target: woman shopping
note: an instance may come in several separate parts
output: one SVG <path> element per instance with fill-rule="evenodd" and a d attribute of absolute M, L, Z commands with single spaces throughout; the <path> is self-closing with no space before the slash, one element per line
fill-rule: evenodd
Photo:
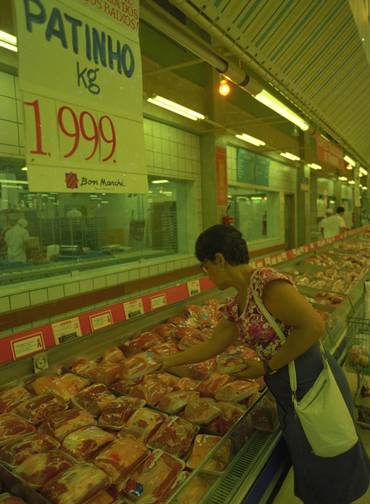
<path fill-rule="evenodd" d="M 324 334 L 325 326 L 319 315 L 309 303 L 296 289 L 288 277 L 270 268 L 255 269 L 250 266 L 247 244 L 238 230 L 231 226 L 215 225 L 202 232 L 196 243 L 196 255 L 202 267 L 216 287 L 222 290 L 232 287 L 236 289 L 237 295 L 225 306 L 224 317 L 215 329 L 212 339 L 181 352 L 163 359 L 163 367 L 168 368 L 204 361 L 221 353 L 238 339 L 256 351 L 259 359 L 245 360 L 245 370 L 238 373 L 238 377 L 251 379 L 263 376 L 278 405 L 281 426 L 291 457 L 294 470 L 295 495 L 306 504 L 348 504 L 363 495 L 368 489 L 370 476 L 370 463 L 349 414 L 352 408 L 351 393 L 342 371 L 336 361 L 322 351 L 319 342 Z M 295 408 L 314 392 L 321 377 L 330 375 L 339 396 L 338 407 L 340 402 L 347 418 L 348 429 L 342 439 L 333 439 L 333 449 L 329 446 L 324 456 L 316 454 L 320 449 L 315 448 L 315 434 L 320 434 L 321 427 L 309 433 L 302 416 L 298 416 Z M 334 426 L 338 424 L 333 411 L 324 411 L 322 420 L 314 425 L 326 426 L 330 441 L 331 417 Z"/>

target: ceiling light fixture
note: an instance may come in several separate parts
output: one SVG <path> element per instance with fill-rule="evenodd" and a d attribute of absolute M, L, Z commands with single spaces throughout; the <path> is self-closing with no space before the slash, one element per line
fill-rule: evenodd
<path fill-rule="evenodd" d="M 322 170 L 322 167 L 319 165 L 315 163 L 311 163 L 307 165 L 314 170 Z"/>
<path fill-rule="evenodd" d="M 343 159 L 348 163 L 353 166 L 355 166 L 356 162 L 350 157 L 351 156 L 345 155 Z"/>
<path fill-rule="evenodd" d="M 201 120 L 205 120 L 205 115 L 199 113 L 165 98 L 157 95 L 156 95 L 151 98 L 148 98 L 147 101 L 153 104 L 166 109 L 170 111 L 192 120 L 194 121 Z"/>
<path fill-rule="evenodd" d="M 165 179 L 160 179 L 162 180 L 152 180 L 151 182 L 154 184 L 158 184 L 169 183 L 169 180 Z"/>
<path fill-rule="evenodd" d="M 28 167 L 26 166 L 25 166 L 21 168 L 21 171 L 28 171 Z"/>
<path fill-rule="evenodd" d="M 288 152 L 283 152 L 285 153 L 280 153 L 281 156 L 290 160 L 295 161 L 299 161 L 300 159 L 301 158 L 297 156 Z"/>
<path fill-rule="evenodd" d="M 355 181 L 354 180 L 350 180 L 349 179 L 348 184 L 353 185 L 355 184 Z"/>
<path fill-rule="evenodd" d="M 265 90 L 262 90 L 259 94 L 253 95 L 255 99 L 262 103 L 286 119 L 290 121 L 299 127 L 302 131 L 307 131 L 310 127 L 308 123 L 289 108 L 279 100 Z"/>
<path fill-rule="evenodd" d="M 28 185 L 28 182 L 26 181 L 16 180 L 12 179 L 6 180 L 8 179 L 0 179 L 0 183 L 3 184 L 17 184 Z"/>
<path fill-rule="evenodd" d="M 347 164 L 346 169 L 349 170 L 353 170 L 353 166 L 351 164 Z"/>
<path fill-rule="evenodd" d="M 0 47 L 2 47 L 11 51 L 16 52 L 18 51 L 17 46 L 17 39 L 15 36 L 8 33 L 0 30 Z"/>
<path fill-rule="evenodd" d="M 340 176 L 339 178 L 338 176 L 338 180 L 343 181 L 347 181 L 348 179 L 348 178 L 344 176 Z"/>
<path fill-rule="evenodd" d="M 254 145 L 257 146 L 263 146 L 267 144 L 263 141 L 259 139 L 249 135 L 245 133 L 241 133 L 243 134 L 236 134 L 235 137 L 241 140 Z"/>
<path fill-rule="evenodd" d="M 369 175 L 368 174 L 368 172 L 365 168 L 361 167 L 359 169 L 360 175 L 365 176 Z"/>
<path fill-rule="evenodd" d="M 225 97 L 229 95 L 231 91 L 231 87 L 228 80 L 226 79 L 221 79 L 218 86 L 218 92 L 221 96 Z"/>

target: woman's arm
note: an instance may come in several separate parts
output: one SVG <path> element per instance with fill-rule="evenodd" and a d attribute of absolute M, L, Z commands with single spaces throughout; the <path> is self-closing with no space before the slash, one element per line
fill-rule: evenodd
<path fill-rule="evenodd" d="M 238 335 L 237 325 L 223 318 L 218 324 L 214 330 L 212 338 L 206 342 L 195 345 L 184 351 L 165 358 L 162 361 L 164 367 L 166 368 L 179 366 L 204 361 L 221 353 L 234 342 Z"/>

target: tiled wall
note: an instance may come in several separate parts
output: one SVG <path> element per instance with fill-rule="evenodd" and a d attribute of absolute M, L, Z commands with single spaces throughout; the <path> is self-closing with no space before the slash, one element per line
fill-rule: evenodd
<path fill-rule="evenodd" d="M 23 119 L 23 112 L 20 99 L 20 93 L 18 83 L 18 78 L 12 75 L 6 73 L 0 72 L 0 155 L 23 155 L 23 140 L 24 136 Z"/>

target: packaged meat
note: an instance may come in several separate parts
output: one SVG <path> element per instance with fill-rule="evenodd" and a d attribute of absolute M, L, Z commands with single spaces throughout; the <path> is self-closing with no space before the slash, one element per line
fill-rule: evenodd
<path fill-rule="evenodd" d="M 208 455 L 211 450 L 221 441 L 222 437 L 210 435 L 198 434 L 195 439 L 191 454 L 187 462 L 187 467 L 194 469 L 199 466 Z M 211 459 L 207 462 L 203 468 L 203 470 L 212 472 L 213 473 L 219 473 L 225 470 L 230 460 L 231 446 L 231 442 L 228 438 L 216 451 L 213 455 Z"/>
<path fill-rule="evenodd" d="M 11 413 L 7 414 L 0 415 L 0 446 L 1 446 L 11 441 L 16 440 L 21 437 L 35 432 L 35 427 L 30 423 L 23 418 Z"/>
<path fill-rule="evenodd" d="M 196 424 L 203 425 L 207 424 L 216 418 L 221 415 L 221 410 L 217 406 L 217 404 L 214 400 L 206 398 L 198 398 L 188 403 L 182 415 L 186 419 L 191 422 Z"/>
<path fill-rule="evenodd" d="M 122 367 L 124 366 L 124 362 L 117 363 L 105 362 L 100 362 L 95 367 L 90 369 L 85 372 L 84 376 L 88 378 L 93 382 L 102 384 L 109 385 L 120 379 L 121 375 Z"/>
<path fill-rule="evenodd" d="M 168 318 L 166 322 L 169 324 L 174 325 L 177 327 L 180 327 L 187 326 L 187 318 L 183 316 L 173 316 L 169 318 Z"/>
<path fill-rule="evenodd" d="M 178 391 L 170 392 L 161 399 L 158 404 L 158 408 L 163 411 L 169 414 L 174 414 L 179 412 L 184 409 L 188 402 L 193 400 L 199 397 L 199 393 L 193 391 L 189 391 Z"/>
<path fill-rule="evenodd" d="M 105 407 L 116 398 L 109 390 L 106 385 L 102 384 L 95 384 L 88 387 L 81 392 L 75 397 L 73 401 L 75 405 L 81 408 L 85 409 L 94 416 L 98 416 Z"/>
<path fill-rule="evenodd" d="M 137 384 L 132 387 L 129 392 L 130 396 L 136 397 L 144 399 L 147 404 L 151 406 L 156 406 L 160 400 L 170 393 L 172 389 L 161 380 L 155 373 L 151 375 L 147 375 Z"/>
<path fill-rule="evenodd" d="M 109 486 L 110 482 L 108 475 L 99 468 L 91 464 L 85 463 L 75 465 L 52 480 L 42 489 L 42 494 L 53 504 L 80 504 L 101 490 L 105 489 Z"/>
<path fill-rule="evenodd" d="M 109 347 L 104 353 L 102 357 L 102 362 L 105 363 L 117 364 L 122 362 L 125 360 L 125 356 L 121 349 L 118 347 Z"/>
<path fill-rule="evenodd" d="M 119 397 L 106 406 L 103 410 L 99 418 L 99 426 L 105 427 L 116 430 L 121 430 L 124 426 L 127 421 L 132 415 L 134 412 L 145 405 L 145 401 L 134 397 Z"/>
<path fill-rule="evenodd" d="M 0 415 L 4 413 L 8 412 L 15 408 L 18 404 L 31 398 L 32 397 L 29 391 L 22 386 L 15 386 L 0 390 Z"/>
<path fill-rule="evenodd" d="M 188 366 L 191 371 L 191 377 L 195 379 L 205 379 L 209 377 L 215 370 L 216 368 L 216 360 L 217 359 L 213 358 L 206 361 L 195 364 L 190 365 Z"/>
<path fill-rule="evenodd" d="M 216 400 L 225 401 L 238 402 L 243 400 L 259 391 L 260 386 L 257 382 L 240 380 L 234 380 L 222 386 L 217 392 L 215 396 Z"/>
<path fill-rule="evenodd" d="M 137 384 L 140 380 L 128 380 L 122 379 L 124 380 L 119 380 L 112 384 L 109 388 L 116 393 L 120 395 L 127 395 L 129 394 L 132 387 Z"/>
<path fill-rule="evenodd" d="M 202 396 L 209 397 L 214 397 L 221 388 L 231 381 L 231 377 L 229 375 L 225 374 L 216 373 L 212 373 L 209 378 L 203 381 L 200 385 L 198 390 Z"/>
<path fill-rule="evenodd" d="M 160 363 L 153 358 L 153 354 L 149 352 L 143 352 L 128 358 L 125 362 L 122 368 L 121 373 L 121 379 L 134 380 L 142 377 L 147 374 L 153 373 L 155 371 L 160 368 Z"/>
<path fill-rule="evenodd" d="M 172 338 L 176 338 L 176 334 L 177 328 L 174 324 L 164 323 L 157 326 L 153 329 L 153 331 L 160 335 L 164 340 L 171 340 Z"/>
<path fill-rule="evenodd" d="M 112 483 L 116 483 L 120 479 L 121 481 L 129 476 L 129 475 L 146 457 L 150 452 L 148 448 L 140 441 L 129 436 L 125 436 L 112 442 L 111 444 L 98 454 L 94 461 L 97 466 L 105 471 L 110 477 Z"/>
<path fill-rule="evenodd" d="M 26 459 L 15 469 L 15 473 L 22 479 L 31 485 L 38 488 L 43 486 L 51 479 L 60 473 L 70 468 L 75 463 L 66 454 L 58 450 L 43 453 L 33 454 Z"/>
<path fill-rule="evenodd" d="M 125 352 L 129 355 L 151 349 L 152 347 L 160 345 L 164 343 L 164 339 L 158 334 L 156 332 L 146 331 L 135 337 L 131 340 L 125 343 L 124 346 Z"/>
<path fill-rule="evenodd" d="M 244 355 L 239 352 L 233 353 L 224 353 L 216 357 L 217 363 L 217 372 L 225 374 L 232 374 L 241 371 L 247 367 L 246 361 Z"/>
<path fill-rule="evenodd" d="M 83 427 L 96 425 L 96 420 L 91 414 L 84 410 L 75 408 L 60 412 L 59 412 L 51 416 L 42 424 L 40 429 L 44 432 L 53 436 L 61 441 L 70 433 Z"/>
<path fill-rule="evenodd" d="M 156 375 L 158 379 L 159 379 L 164 383 L 171 389 L 175 389 L 179 379 L 178 377 L 173 375 L 169 373 L 157 373 Z"/>
<path fill-rule="evenodd" d="M 175 504 L 195 504 L 201 501 L 207 493 L 210 487 L 209 483 L 205 479 L 200 476 L 194 476 L 187 484 L 175 501 Z"/>
<path fill-rule="evenodd" d="M 200 386 L 201 381 L 200 380 L 196 380 L 186 377 L 182 377 L 184 378 L 177 379 L 177 381 L 174 387 L 175 390 L 196 391 L 197 391 L 199 386 Z"/>
<path fill-rule="evenodd" d="M 8 493 L 2 493 L 4 494 L 0 494 L 0 503 L 3 504 L 25 504 L 25 501 L 19 497 L 14 496 Z"/>
<path fill-rule="evenodd" d="M 16 466 L 20 464 L 31 455 L 46 452 L 60 448 L 60 444 L 59 441 L 52 437 L 45 434 L 40 434 L 38 433 L 20 438 L 18 440 L 8 443 L 1 448 L 0 449 L 0 460 L 12 466 Z"/>
<path fill-rule="evenodd" d="M 72 372 L 82 376 L 87 376 L 87 373 L 90 373 L 90 371 L 96 369 L 98 365 L 97 364 L 94 360 L 88 359 L 84 357 L 81 357 L 77 359 L 71 364 L 69 368 Z"/>
<path fill-rule="evenodd" d="M 34 397 L 33 397 L 17 406 L 16 411 L 18 414 L 34 424 L 38 424 L 53 414 L 57 413 L 57 412 L 66 410 L 68 407 L 67 403 L 61 398 L 52 394 L 46 394 Z"/>
<path fill-rule="evenodd" d="M 149 440 L 149 447 L 156 449 L 160 449 L 170 454 L 180 458 L 185 457 L 189 451 L 195 436 L 199 429 L 191 423 L 184 419 L 179 417 L 169 417 L 160 427 L 157 432 L 153 434 Z"/>
<path fill-rule="evenodd" d="M 168 495 L 180 472 L 184 469 L 185 463 L 169 454 L 160 450 L 156 450 L 151 453 L 139 467 L 131 474 L 129 479 L 121 487 L 126 495 L 133 495 L 136 497 L 135 502 L 140 503 L 151 503 L 162 502 Z"/>
<path fill-rule="evenodd" d="M 85 427 L 69 434 L 65 437 L 62 444 L 64 449 L 77 459 L 81 461 L 86 461 L 93 457 L 100 450 L 109 443 L 114 440 L 115 436 L 112 434 L 96 426 L 88 426 L 90 427 Z"/>
<path fill-rule="evenodd" d="M 152 434 L 157 431 L 160 426 L 165 420 L 166 416 L 158 412 L 151 410 L 148 408 L 140 408 L 133 413 L 122 430 L 118 435 L 118 437 L 124 436 L 127 434 L 131 434 L 140 440 L 147 441 Z"/>
<path fill-rule="evenodd" d="M 178 327 L 176 334 L 178 341 L 178 347 L 180 350 L 184 350 L 199 343 L 203 341 L 200 330 L 195 328 L 187 327 Z"/>
<path fill-rule="evenodd" d="M 104 490 L 100 490 L 100 491 L 87 500 L 84 500 L 83 504 L 119 504 L 119 503 L 108 491 Z"/>
<path fill-rule="evenodd" d="M 247 407 L 238 403 L 234 403 L 218 401 L 216 406 L 222 411 L 221 415 L 214 419 L 214 420 L 207 424 L 207 431 L 223 436 L 245 413 L 247 411 Z"/>
<path fill-rule="evenodd" d="M 42 376 L 38 377 L 28 384 L 28 387 L 32 389 L 35 394 L 40 395 L 51 393 L 57 395 L 66 401 L 69 401 L 83 389 L 88 386 L 90 382 L 85 378 L 69 373 L 59 376 L 56 375 L 52 376 Z"/>
<path fill-rule="evenodd" d="M 179 350 L 175 342 L 173 341 L 169 341 L 162 344 L 152 347 L 151 350 L 152 353 L 164 356 L 168 356 L 176 354 Z"/>

